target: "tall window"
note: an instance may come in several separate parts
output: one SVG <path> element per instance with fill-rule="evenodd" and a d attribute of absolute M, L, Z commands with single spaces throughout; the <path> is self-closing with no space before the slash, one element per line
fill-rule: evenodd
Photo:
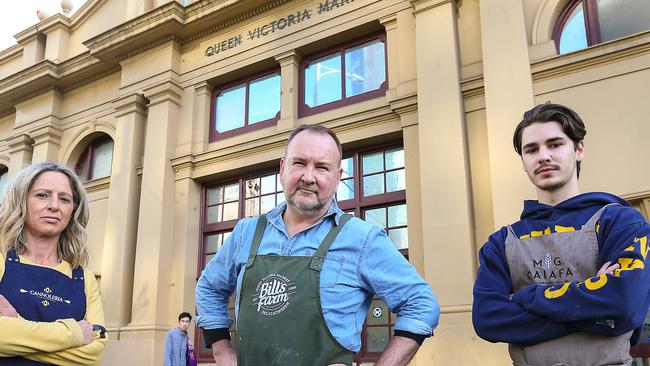
<path fill-rule="evenodd" d="M 342 161 L 343 175 L 336 195 L 339 206 L 345 211 L 352 213 L 385 230 L 397 248 L 408 258 L 408 222 L 406 213 L 404 152 L 401 146 L 395 145 L 382 148 L 345 154 Z M 265 213 L 285 200 L 278 170 L 272 170 L 261 174 L 257 174 L 209 186 L 204 189 L 204 198 L 202 220 L 202 237 L 201 252 L 198 268 L 199 274 L 209 261 L 219 250 L 239 219 Z M 366 325 L 362 333 L 362 348 L 357 357 L 357 361 L 371 362 L 376 360 L 390 340 L 395 322 L 395 316 L 379 298 L 373 300 L 366 319 Z M 201 361 L 212 361 L 211 351 L 204 346 L 201 335 L 197 328 L 196 343 Z M 229 311 L 234 320 L 234 295 L 230 302 Z M 236 347 L 235 326 L 231 330 L 231 337 Z"/>
<path fill-rule="evenodd" d="M 111 175 L 113 148 L 114 144 L 112 139 L 105 135 L 104 135 L 93 140 L 82 153 L 76 165 L 76 171 L 80 178 L 84 181 L 102 178 Z"/>
<path fill-rule="evenodd" d="M 5 165 L 0 165 L 0 202 L 2 201 L 4 196 L 6 185 L 8 178 L 8 169 Z"/>
<path fill-rule="evenodd" d="M 274 71 L 255 76 L 236 83 L 223 86 L 215 89 L 213 98 L 212 119 L 212 127 L 210 133 L 210 141 L 213 141 L 256 129 L 270 126 L 276 123 L 280 116 L 280 103 L 281 81 L 278 71 Z"/>
<path fill-rule="evenodd" d="M 218 251 L 231 233 L 235 225 L 241 218 L 255 216 L 268 212 L 278 204 L 284 201 L 284 196 L 279 179 L 279 174 L 276 169 L 263 174 L 259 174 L 216 185 L 206 187 L 204 195 L 204 210 L 202 226 L 203 237 L 202 250 L 199 266 L 199 274 L 209 261 Z M 201 334 L 197 327 L 196 342 L 200 361 L 213 362 L 211 350 L 205 347 Z M 233 294 L 229 306 L 230 317 L 235 320 L 234 311 L 235 300 Z M 234 323 L 230 333 L 234 347 L 236 345 L 236 329 Z"/>
<path fill-rule="evenodd" d="M 553 35 L 558 50 L 560 54 L 576 51 L 598 43 L 605 42 L 650 29 L 650 1 L 646 0 L 572 0 L 564 9 L 558 19 Z"/>
<path fill-rule="evenodd" d="M 355 41 L 305 58 L 301 64 L 300 71 L 300 115 L 307 115 L 339 107 L 345 105 L 384 95 L 387 88 L 386 56 L 385 35 L 381 34 Z"/>

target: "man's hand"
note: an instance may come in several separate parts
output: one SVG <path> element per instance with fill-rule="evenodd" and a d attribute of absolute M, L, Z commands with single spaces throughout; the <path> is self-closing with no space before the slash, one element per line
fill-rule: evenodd
<path fill-rule="evenodd" d="M 620 265 L 617 263 L 612 265 L 610 261 L 606 261 L 600 269 L 597 274 L 597 277 L 601 277 L 600 276 L 605 273 L 608 274 L 613 275 L 615 270 L 620 268 Z"/>
<path fill-rule="evenodd" d="M 215 360 L 217 366 L 237 366 L 237 360 L 236 353 L 234 349 L 231 345 L 229 339 L 225 339 L 216 342 L 212 344 L 212 348 L 213 356 Z"/>
<path fill-rule="evenodd" d="M 82 345 L 86 345 L 92 342 L 94 338 L 93 330 L 92 329 L 92 325 L 85 320 L 82 320 L 77 322 L 81 329 L 83 336 L 84 340 L 84 344 Z"/>
<path fill-rule="evenodd" d="M 18 314 L 14 307 L 11 304 L 4 296 L 0 295 L 0 316 L 11 317 L 18 317 Z"/>
<path fill-rule="evenodd" d="M 409 338 L 398 336 L 394 336 L 391 340 L 379 359 L 375 364 L 375 366 L 406 366 L 418 350 L 420 346 L 415 340 Z"/>

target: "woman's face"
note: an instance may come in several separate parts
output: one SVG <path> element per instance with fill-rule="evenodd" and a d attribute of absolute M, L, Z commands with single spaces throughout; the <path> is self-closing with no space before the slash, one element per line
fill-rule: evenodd
<path fill-rule="evenodd" d="M 28 193 L 27 202 L 27 210 L 25 222 L 25 230 L 34 237 L 41 238 L 58 238 L 61 233 L 68 225 L 74 206 L 72 189 L 69 181 L 66 175 L 56 172 L 49 171 L 40 174 L 34 182 Z"/>

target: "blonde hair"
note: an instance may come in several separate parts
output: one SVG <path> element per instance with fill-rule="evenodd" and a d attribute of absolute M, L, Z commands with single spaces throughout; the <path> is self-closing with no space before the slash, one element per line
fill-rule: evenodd
<path fill-rule="evenodd" d="M 73 211 L 67 227 L 61 232 L 57 249 L 59 260 L 65 260 L 74 268 L 87 265 L 88 257 L 86 228 L 89 216 L 88 201 L 85 190 L 76 173 L 66 166 L 53 163 L 39 163 L 24 168 L 8 183 L 0 209 L 0 249 L 4 254 L 13 249 L 18 254 L 23 254 L 27 249 L 27 243 L 24 237 L 24 228 L 27 209 L 27 195 L 33 184 L 40 174 L 48 171 L 62 173 L 67 177 L 73 192 Z"/>

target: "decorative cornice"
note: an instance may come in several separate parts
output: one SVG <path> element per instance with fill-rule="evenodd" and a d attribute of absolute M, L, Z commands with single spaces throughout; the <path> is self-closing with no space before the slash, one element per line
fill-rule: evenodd
<path fill-rule="evenodd" d="M 145 116 L 146 114 L 146 105 L 148 101 L 144 96 L 140 94 L 134 93 L 135 94 L 126 95 L 112 101 L 112 105 L 115 111 L 114 117 L 118 118 L 124 115 L 132 113 L 136 113 Z"/>
<path fill-rule="evenodd" d="M 195 93 L 196 96 L 211 94 L 213 88 L 213 84 L 208 81 L 202 81 L 194 85 Z"/>
<path fill-rule="evenodd" d="M 143 90 L 145 99 L 146 97 L 149 101 L 148 107 L 167 101 L 169 101 L 180 106 L 181 104 L 180 99 L 183 93 L 183 89 L 179 82 L 173 79 L 169 79 L 157 84 L 150 86 Z"/>
<path fill-rule="evenodd" d="M 299 53 L 294 50 L 290 50 L 275 56 L 275 60 L 279 63 L 281 67 L 284 66 L 293 64 L 294 65 L 298 65 L 302 56 Z"/>
<path fill-rule="evenodd" d="M 55 126 L 51 125 L 47 125 L 38 128 L 30 132 L 30 136 L 33 140 L 35 145 L 49 142 L 58 145 L 60 145 L 61 138 L 63 134 L 63 130 Z"/>
<path fill-rule="evenodd" d="M 410 0 L 414 9 L 413 12 L 414 15 L 427 11 L 440 6 L 445 5 L 451 3 L 456 9 L 458 0 Z"/>
<path fill-rule="evenodd" d="M 109 175 L 108 177 L 104 177 L 87 181 L 83 183 L 85 189 L 87 193 L 89 193 L 108 190 L 110 187 L 110 181 L 111 177 Z"/>
<path fill-rule="evenodd" d="M 477 97 L 485 94 L 484 83 L 483 75 L 469 79 L 461 81 L 460 87 L 463 99 L 467 99 Z"/>
<path fill-rule="evenodd" d="M 34 142 L 28 134 L 23 133 L 11 137 L 6 140 L 9 147 L 9 153 L 13 153 L 25 150 L 32 150 L 33 148 L 32 146 Z"/>
<path fill-rule="evenodd" d="M 162 37 L 144 45 L 140 47 L 133 49 L 121 54 L 118 54 L 115 58 L 116 61 L 119 62 L 136 55 L 157 47 L 166 43 L 173 42 L 180 44 L 181 39 L 177 36 L 172 34 L 167 35 Z"/>
<path fill-rule="evenodd" d="M 82 86 L 104 78 L 110 75 L 117 73 L 121 71 L 121 67 L 119 65 L 115 65 L 112 69 L 109 69 L 100 73 L 97 73 L 66 86 L 60 89 L 64 93 Z"/>

